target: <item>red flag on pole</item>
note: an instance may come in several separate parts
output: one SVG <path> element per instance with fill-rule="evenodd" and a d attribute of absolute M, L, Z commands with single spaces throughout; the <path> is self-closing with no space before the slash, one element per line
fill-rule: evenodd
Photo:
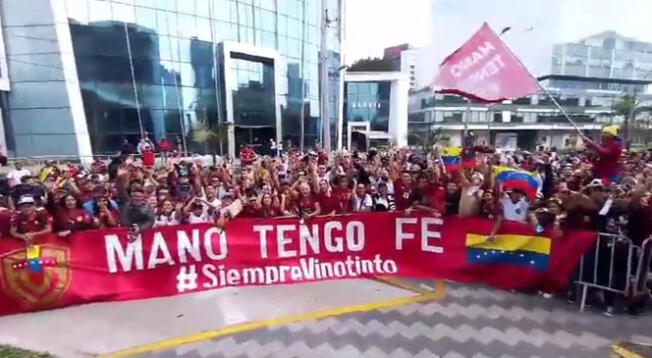
<path fill-rule="evenodd" d="M 537 92 L 540 87 L 538 82 L 488 25 L 484 23 L 482 27 L 465 43 L 442 62 L 440 66 L 440 70 L 433 84 L 437 91 L 443 93 L 455 93 L 478 101 L 495 102 L 519 97 Z"/>

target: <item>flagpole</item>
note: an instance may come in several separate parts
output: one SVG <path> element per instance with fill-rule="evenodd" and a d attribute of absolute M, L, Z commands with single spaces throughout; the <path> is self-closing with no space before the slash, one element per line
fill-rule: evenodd
<path fill-rule="evenodd" d="M 582 133 L 580 129 L 577 125 L 570 117 L 563 107 L 559 104 L 548 90 L 538 82 L 540 87 L 544 92 L 552 101 L 555 106 L 560 110 L 565 117 L 576 130 L 580 133 Z"/>
<path fill-rule="evenodd" d="M 487 144 L 488 146 L 492 146 L 491 135 L 491 125 L 493 121 L 494 117 L 494 113 L 493 108 L 494 104 L 493 103 L 489 105 L 487 119 L 488 119 L 487 130 Z"/>
<path fill-rule="evenodd" d="M 470 116 L 470 99 L 467 98 L 467 102 L 466 115 L 464 116 L 463 117 L 464 133 L 464 137 L 462 142 L 463 144 L 465 140 L 468 133 L 468 120 Z"/>

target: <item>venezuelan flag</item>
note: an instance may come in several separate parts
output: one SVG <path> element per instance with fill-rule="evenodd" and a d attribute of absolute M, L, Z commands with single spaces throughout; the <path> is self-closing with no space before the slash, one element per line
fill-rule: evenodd
<path fill-rule="evenodd" d="M 530 197 L 534 198 L 541 185 L 541 180 L 538 174 L 533 173 L 508 167 L 499 167 L 494 168 L 496 179 L 504 190 L 517 189 L 521 189 Z"/>
<path fill-rule="evenodd" d="M 523 267 L 530 267 L 537 270 L 544 271 L 548 269 L 550 260 L 551 246 L 551 239 L 546 237 L 525 235 L 507 234 L 497 235 L 493 242 L 486 242 L 487 235 L 471 234 L 467 234 L 466 238 L 467 256 L 470 263 L 489 264 L 504 264 L 515 265 Z"/>
<path fill-rule="evenodd" d="M 461 159 L 460 155 L 462 151 L 462 147 L 445 147 L 442 156 L 442 160 L 447 171 L 454 171 L 460 169 Z"/>
<path fill-rule="evenodd" d="M 42 272 L 41 255 L 41 250 L 40 245 L 29 245 L 26 249 L 26 255 L 29 272 Z"/>
<path fill-rule="evenodd" d="M 463 168 L 476 168 L 477 166 L 477 162 L 476 162 L 475 158 L 463 158 L 462 163 Z"/>

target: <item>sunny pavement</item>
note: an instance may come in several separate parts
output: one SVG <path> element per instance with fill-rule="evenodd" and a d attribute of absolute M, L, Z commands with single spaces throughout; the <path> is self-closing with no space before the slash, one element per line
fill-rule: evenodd
<path fill-rule="evenodd" d="M 274 317 L 293 315 L 334 308 L 413 296 L 414 292 L 404 290 L 373 280 L 334 280 L 301 284 L 229 288 L 155 299 L 89 304 L 48 311 L 0 317 L 0 343 L 38 351 L 47 351 L 61 358 L 91 357 L 100 354 L 104 354 L 136 346 L 232 325 Z"/>
<path fill-rule="evenodd" d="M 609 318 L 596 311 L 578 312 L 578 307 L 560 300 L 493 289 L 478 285 L 447 283 L 447 296 L 441 300 L 332 317 L 265 328 L 185 345 L 172 349 L 141 355 L 148 358 L 253 357 L 335 357 L 339 358 L 358 357 L 406 357 L 480 358 L 484 357 L 545 358 L 598 358 L 611 356 L 610 345 L 623 340 L 652 344 L 652 314 L 635 317 L 620 315 Z"/>

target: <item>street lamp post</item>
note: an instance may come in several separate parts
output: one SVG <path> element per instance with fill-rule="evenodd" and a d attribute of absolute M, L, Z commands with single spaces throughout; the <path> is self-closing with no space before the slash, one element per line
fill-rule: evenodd
<path fill-rule="evenodd" d="M 322 0 L 321 3 L 322 10 L 321 33 L 320 49 L 321 83 L 321 110 L 322 126 L 321 145 L 326 151 L 330 151 L 330 132 L 329 83 L 330 79 L 328 62 L 329 58 L 327 48 L 328 29 L 331 21 L 328 17 L 328 0 Z"/>

